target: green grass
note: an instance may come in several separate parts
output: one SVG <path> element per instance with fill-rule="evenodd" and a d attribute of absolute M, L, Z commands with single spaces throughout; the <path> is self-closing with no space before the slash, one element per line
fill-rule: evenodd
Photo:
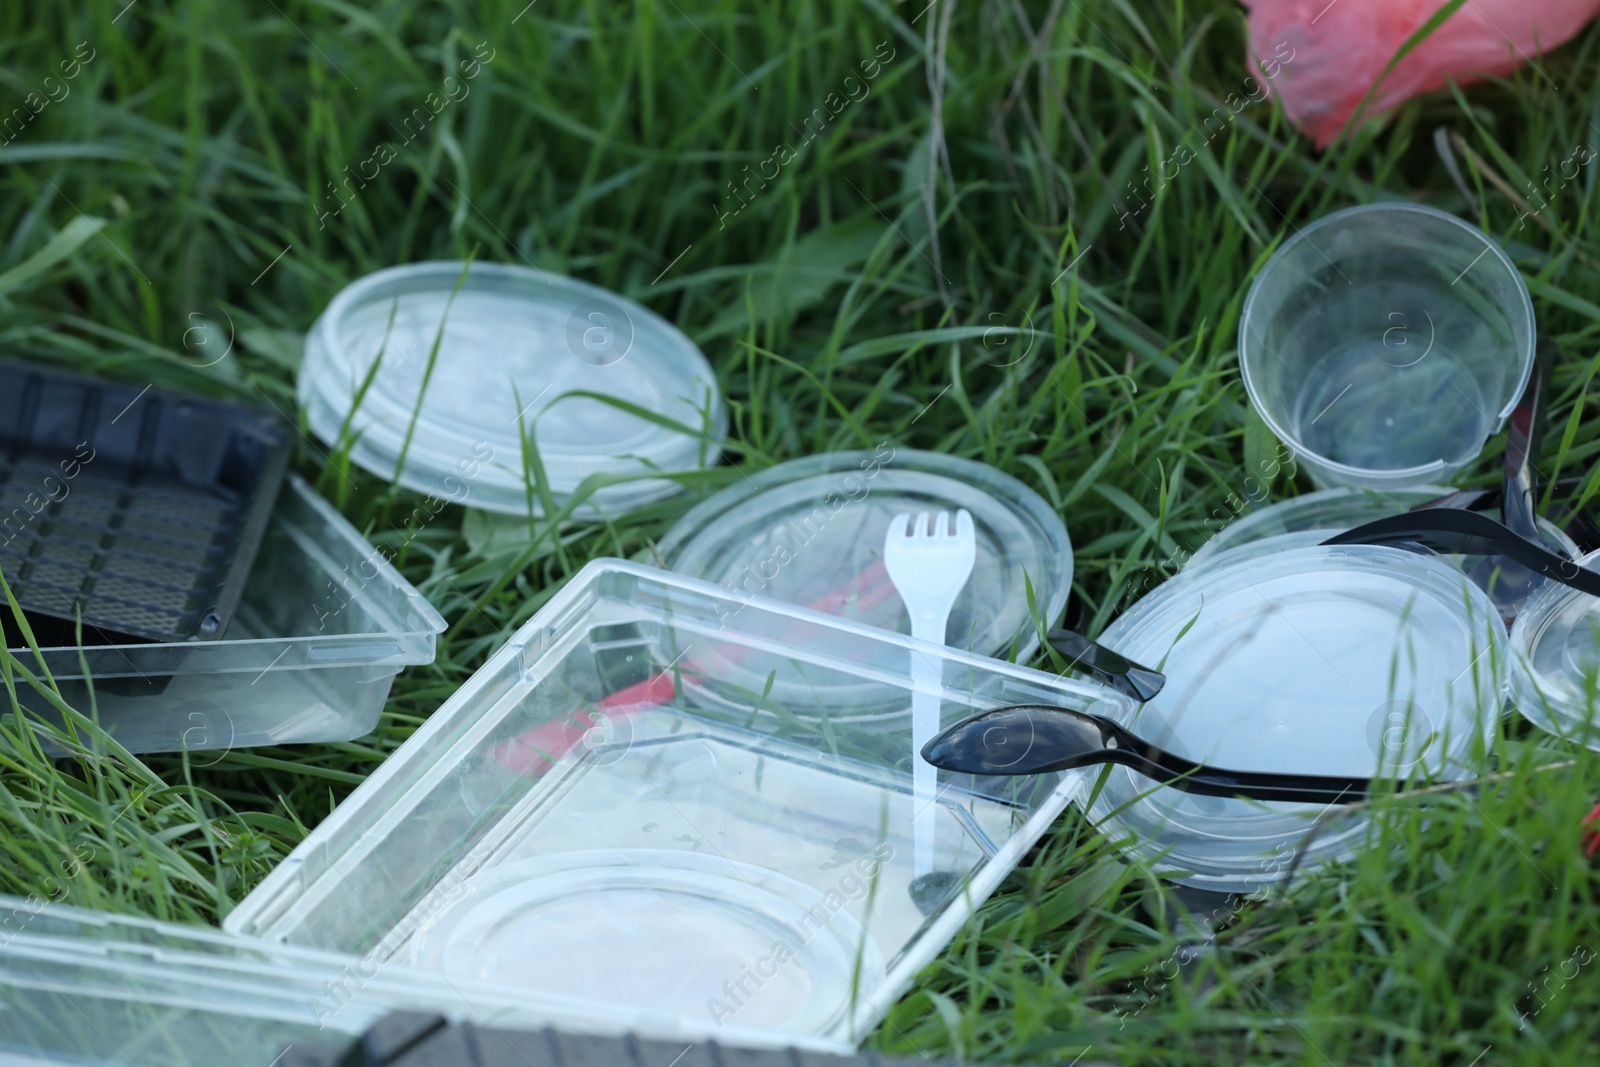
<path fill-rule="evenodd" d="M 1586 165 L 1525 225 L 1518 197 L 1581 146 L 1600 143 L 1600 34 L 1593 30 L 1507 80 L 1427 97 L 1319 155 L 1269 102 L 1250 106 L 1208 140 L 1195 125 L 1244 78 L 1242 14 L 1232 3 L 968 3 L 954 9 L 870 0 L 762 4 L 376 0 L 245 3 L 99 0 L 0 8 L 0 125 L 33 93 L 58 97 L 0 135 L 0 272 L 0 316 L 0 343 L 15 354 L 115 377 L 291 407 L 300 336 L 337 288 L 378 267 L 433 257 L 531 263 L 627 293 L 679 324 L 711 357 L 734 415 L 725 463 L 673 498 L 609 525 L 537 525 L 527 566 L 475 552 L 461 511 L 445 511 L 406 544 L 401 567 L 453 623 L 434 665 L 401 676 L 376 734 L 354 743 L 183 757 L 46 759 L 13 724 L 0 741 L 0 891 L 187 921 L 215 922 L 590 557 L 645 557 L 677 515 L 745 470 L 815 452 L 889 442 L 976 458 L 1017 475 L 1062 511 L 1078 550 L 1073 619 L 1094 633 L 1239 507 L 1275 444 L 1249 414 L 1233 351 L 1239 310 L 1250 275 L 1298 223 L 1350 204 L 1401 197 L 1462 214 L 1499 238 L 1522 270 L 1558 360 L 1540 468 L 1549 479 L 1581 477 L 1584 504 L 1600 482 L 1600 430 L 1583 408 L 1600 359 L 1600 231 L 1595 166 Z M 1166 891 L 1070 813 L 892 1013 L 871 1044 L 900 1053 L 1028 1062 L 1577 1063 L 1594 1058 L 1600 985 L 1573 952 L 1600 946 L 1595 870 L 1577 846 L 1600 760 L 1508 720 L 1486 769 L 1503 775 L 1476 793 L 1383 801 L 1371 849 L 1232 916 L 1211 952 L 1169 982 L 1182 934 L 1161 918 Z M 417 500 L 302 440 L 296 461 L 375 542 L 398 550 Z M 877 58 L 869 88 L 738 208 L 728 185 L 804 139 L 803 119 Z M 407 138 L 397 127 L 473 55 L 488 57 L 465 95 Z M 1126 194 L 1183 142 L 1195 155 L 1152 200 Z M 378 164 L 384 143 L 395 153 L 337 215 L 330 180 Z M 1492 484 L 1504 442 L 1494 440 L 1469 480 Z M 1461 179 L 1454 183 L 1436 146 L 1440 128 Z M 1272 497 L 1307 489 L 1280 472 Z"/>

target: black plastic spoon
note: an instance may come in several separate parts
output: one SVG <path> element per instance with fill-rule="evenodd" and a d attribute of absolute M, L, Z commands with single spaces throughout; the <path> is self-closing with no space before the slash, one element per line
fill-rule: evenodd
<path fill-rule="evenodd" d="M 922 757 L 936 767 L 951 772 L 1002 776 L 1049 773 L 1109 763 L 1124 765 L 1162 784 L 1191 793 L 1222 797 L 1242 797 L 1262 801 L 1334 804 L 1351 803 L 1368 798 L 1374 781 L 1370 778 L 1235 771 L 1197 763 L 1166 752 L 1104 716 L 1045 705 L 1013 705 L 984 711 L 940 732 L 922 749 Z"/>

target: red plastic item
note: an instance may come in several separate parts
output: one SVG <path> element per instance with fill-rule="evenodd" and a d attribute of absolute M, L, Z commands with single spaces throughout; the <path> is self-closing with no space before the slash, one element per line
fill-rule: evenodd
<path fill-rule="evenodd" d="M 1447 3 L 1442 0 L 1242 0 L 1249 13 L 1249 70 L 1269 91 L 1280 93 L 1286 114 L 1321 148 L 1332 142 L 1403 44 Z M 1393 68 L 1370 103 L 1365 117 L 1377 116 L 1420 94 L 1445 88 L 1451 80 L 1462 85 L 1510 72 L 1570 39 L 1600 11 L 1600 0 L 1469 0 Z"/>
<path fill-rule="evenodd" d="M 536 778 L 547 772 L 570 750 L 580 744 L 588 732 L 599 727 L 600 716 L 625 715 L 670 703 L 677 695 L 676 679 L 680 675 L 696 676 L 699 672 L 692 659 L 602 699 L 595 709 L 576 708 L 564 719 L 545 723 L 494 747 L 491 751 L 496 762 L 519 774 Z M 880 559 L 850 581 L 805 606 L 811 610 L 833 614 L 855 595 L 865 607 L 875 607 L 895 590 Z M 726 661 L 737 661 L 743 650 L 725 645 L 717 653 Z"/>
<path fill-rule="evenodd" d="M 1583 841 L 1585 845 L 1585 855 L 1592 858 L 1600 849 L 1600 829 L 1584 830 Z M 1582 820 L 1582 825 L 1586 826 L 1593 822 L 1600 821 L 1600 803 L 1597 803 L 1591 813 Z"/>

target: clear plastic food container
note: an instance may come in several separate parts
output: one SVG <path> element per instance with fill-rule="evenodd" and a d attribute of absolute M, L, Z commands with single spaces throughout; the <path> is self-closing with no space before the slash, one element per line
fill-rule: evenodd
<path fill-rule="evenodd" d="M 1386 546 L 1302 546 L 1258 556 L 1238 548 L 1201 567 L 1189 567 L 1129 608 L 1098 639 L 1109 649 L 1165 672 L 1166 686 L 1122 725 L 1183 758 L 1239 770 L 1296 774 L 1454 780 L 1482 768 L 1509 684 L 1505 629 L 1489 596 L 1443 560 Z M 1160 787 L 1128 768 L 1116 767 L 1089 811 L 1099 829 L 1157 870 L 1184 884 L 1226 893 L 1254 894 L 1288 877 L 1295 855 L 1305 865 L 1348 859 L 1367 843 L 1366 815 L 1343 820 L 1308 842 L 1313 822 L 1333 806 L 1211 797 Z"/>
<path fill-rule="evenodd" d="M 1020 481 L 983 463 L 939 453 L 883 447 L 873 450 L 826 453 L 789 461 L 745 477 L 694 507 L 662 539 L 658 547 L 664 564 L 672 571 L 710 580 L 739 596 L 761 595 L 906 634 L 911 620 L 882 562 L 885 538 L 897 514 L 966 510 L 975 522 L 976 554 L 972 575 L 953 605 L 947 628 L 947 643 L 995 657 L 1025 662 L 1039 649 L 1039 631 L 1030 610 L 1030 591 L 1044 620 L 1059 619 L 1071 591 L 1074 555 L 1066 526 L 1048 503 Z"/>
<path fill-rule="evenodd" d="M 338 954 L 296 949 L 206 929 L 84 910 L 34 897 L 0 896 L 0 1064 L 104 1064 L 119 1067 L 267 1067 L 280 1061 L 287 1047 L 336 1044 L 361 1034 L 392 1011 L 415 1011 L 498 1029 L 543 1029 L 560 1014 L 575 1031 L 613 1033 L 619 1023 L 556 1001 L 497 997 L 496 992 Z"/>
<path fill-rule="evenodd" d="M 1600 718 L 1595 714 L 1600 706 L 1600 600 L 1553 582 L 1545 583 L 1530 599 L 1514 625 L 1510 640 L 1517 667 L 1513 674 L 1513 701 L 1524 716 L 1543 730 L 1600 751 Z M 1577 558 L 1576 565 L 1592 570 L 1600 569 L 1600 551 Z"/>
<path fill-rule="evenodd" d="M 102 726 L 131 752 L 228 749 L 265 745 L 348 740 L 369 733 L 376 725 L 395 676 L 406 666 L 433 662 L 437 635 L 447 625 L 437 611 L 331 506 L 298 477 L 286 482 L 235 616 L 223 640 L 43 649 L 44 661 L 68 704 L 88 716 L 94 707 Z M 60 725 L 62 716 L 40 693 L 19 680 L 17 694 L 25 709 Z M 31 652 L 13 649 L 24 668 L 36 668 Z"/>
<path fill-rule="evenodd" d="M 939 664 L 944 725 L 1003 703 L 1047 703 L 1127 718 L 1132 702 L 1108 688 L 1034 671 L 762 598 L 733 597 L 715 585 L 635 564 L 601 559 L 588 565 L 227 917 L 229 931 L 372 958 L 540 996 L 555 992 L 615 1011 L 649 1011 L 674 1018 L 679 1032 L 726 1038 L 736 1027 L 762 1043 L 851 1049 L 1093 775 L 992 778 L 939 774 L 933 873 L 913 878 L 912 656 Z M 899 693 L 900 715 L 863 726 L 806 697 L 851 682 Z"/>

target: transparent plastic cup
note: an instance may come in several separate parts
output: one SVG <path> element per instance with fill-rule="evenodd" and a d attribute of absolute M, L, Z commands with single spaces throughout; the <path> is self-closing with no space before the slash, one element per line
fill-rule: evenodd
<path fill-rule="evenodd" d="M 1534 364 L 1535 326 L 1529 294 L 1514 265 L 1499 247 L 1477 229 L 1444 212 L 1411 204 L 1375 204 L 1338 211 L 1304 228 L 1267 261 L 1252 286 L 1241 314 L 1238 358 L 1251 403 L 1276 435 L 1293 451 L 1319 485 L 1386 490 L 1447 482 L 1478 455 L 1489 436 L 1498 431 L 1517 402 Z"/>

